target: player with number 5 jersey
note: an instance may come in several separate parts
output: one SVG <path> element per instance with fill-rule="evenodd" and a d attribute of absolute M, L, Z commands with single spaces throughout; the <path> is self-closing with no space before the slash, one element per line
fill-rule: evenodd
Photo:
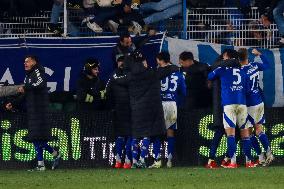
<path fill-rule="evenodd" d="M 252 53 L 255 57 L 255 61 L 249 63 L 248 58 L 248 53 L 247 49 L 242 48 L 238 50 L 240 62 L 245 72 L 247 79 L 247 92 L 246 97 L 248 113 L 248 117 L 250 130 L 250 138 L 255 151 L 259 157 L 258 164 L 262 164 L 264 166 L 268 165 L 274 160 L 274 156 L 272 154 L 268 138 L 263 130 L 261 125 L 265 123 L 264 112 L 264 107 L 263 96 L 262 91 L 259 85 L 259 81 L 260 71 L 263 71 L 269 68 L 269 63 L 265 56 L 261 52 L 256 49 L 252 49 Z M 266 157 L 262 152 L 256 137 L 257 135 L 266 153 Z M 261 61 L 257 61 L 256 57 L 259 57 Z M 255 134 L 252 132 L 254 127 Z"/>
<path fill-rule="evenodd" d="M 236 157 L 236 153 L 235 130 L 236 126 L 240 127 L 243 149 L 246 156 L 246 168 L 254 167 L 254 165 L 251 160 L 252 160 L 251 151 L 251 142 L 249 138 L 249 133 L 247 125 L 247 117 L 246 94 L 246 87 L 247 83 L 245 73 L 243 68 L 220 67 L 209 73 L 208 78 L 209 80 L 213 80 L 218 77 L 220 78 L 221 82 L 221 95 L 223 110 L 223 122 L 227 137 L 228 155 L 230 159 L 230 164 L 225 168 L 237 168 Z"/>

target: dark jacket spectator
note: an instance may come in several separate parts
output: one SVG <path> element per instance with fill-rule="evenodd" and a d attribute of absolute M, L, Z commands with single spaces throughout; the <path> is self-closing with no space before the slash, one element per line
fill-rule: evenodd
<path fill-rule="evenodd" d="M 106 89 L 107 100 L 111 102 L 111 106 L 113 107 L 114 111 L 113 118 L 113 122 L 116 136 L 131 136 L 131 117 L 130 100 L 128 88 L 128 84 L 121 84 L 117 82 L 114 78 L 115 77 L 120 77 L 125 75 L 124 71 L 122 67 L 120 67 L 115 70 L 113 75 L 110 79 L 107 84 Z"/>
<path fill-rule="evenodd" d="M 269 17 L 267 18 L 271 21 L 273 21 L 273 10 L 277 5 L 280 0 L 269 0 L 271 1 L 263 0 L 255 0 L 255 4 L 259 9 L 260 15 L 265 15 L 263 16 Z"/>
<path fill-rule="evenodd" d="M 29 141 L 47 141 L 51 139 L 51 126 L 49 123 L 47 115 L 48 111 L 48 94 L 47 83 L 46 81 L 44 67 L 39 64 L 37 59 L 32 56 L 28 56 L 25 61 L 26 76 L 24 82 L 24 86 L 23 88 L 25 96 L 27 112 L 28 130 L 29 131 L 28 138 Z M 36 62 L 30 69 L 26 69 L 29 65 L 31 61 Z"/>
<path fill-rule="evenodd" d="M 208 83 L 207 76 L 209 68 L 210 67 L 206 64 L 195 61 L 191 52 L 183 52 L 180 56 L 180 63 L 182 67 L 181 70 L 185 75 L 185 80 L 187 88 L 187 96 L 185 100 L 185 104 L 183 108 L 186 110 L 189 110 L 199 108 L 205 108 L 210 106 L 212 101 L 211 95 L 211 91 L 208 87 Z"/>
<path fill-rule="evenodd" d="M 81 74 L 79 79 L 77 82 L 77 106 L 78 110 L 83 111 L 90 111 L 101 110 L 103 109 L 104 101 L 104 91 L 105 87 L 104 82 L 100 80 L 98 76 L 99 72 L 99 64 L 98 60 L 90 58 L 86 60 L 86 62 L 84 66 L 84 70 Z"/>

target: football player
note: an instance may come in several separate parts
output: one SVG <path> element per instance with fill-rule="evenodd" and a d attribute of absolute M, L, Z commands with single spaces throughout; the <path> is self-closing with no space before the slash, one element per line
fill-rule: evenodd
<path fill-rule="evenodd" d="M 246 48 L 242 48 L 238 50 L 240 62 L 243 66 L 247 79 L 247 91 L 246 100 L 248 112 L 248 118 L 250 126 L 250 131 L 252 144 L 256 152 L 259 157 L 258 163 L 264 165 L 268 165 L 275 159 L 271 151 L 270 144 L 267 136 L 263 130 L 261 125 L 265 123 L 264 112 L 264 107 L 263 96 L 262 91 L 259 85 L 259 71 L 263 71 L 269 68 L 269 63 L 267 59 L 263 56 L 261 52 L 256 49 L 252 49 L 252 54 L 261 59 L 262 63 L 260 61 L 250 62 L 249 64 L 248 56 L 248 52 Z M 255 132 L 255 133 L 262 145 L 266 153 L 266 160 L 263 153 L 261 153 L 261 149 L 258 142 L 256 138 L 252 133 L 253 127 Z"/>
<path fill-rule="evenodd" d="M 170 168 L 172 167 L 172 160 L 174 151 L 175 139 L 174 132 L 177 128 L 177 104 L 178 98 L 186 97 L 186 89 L 185 80 L 181 72 L 178 71 L 178 67 L 170 63 L 170 54 L 167 52 L 161 52 L 156 56 L 156 60 L 158 65 L 158 71 L 162 69 L 177 70 L 169 75 L 161 79 L 161 95 L 165 121 L 167 132 L 167 144 L 168 142 L 167 150 L 168 154 L 167 167 Z M 152 166 L 148 168 L 161 168 L 160 151 L 160 140 L 155 140 L 153 144 L 154 155 L 155 160 Z"/>

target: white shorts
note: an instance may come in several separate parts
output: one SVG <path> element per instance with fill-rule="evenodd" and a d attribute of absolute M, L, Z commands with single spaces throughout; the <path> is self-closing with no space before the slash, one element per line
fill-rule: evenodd
<path fill-rule="evenodd" d="M 165 121 L 166 129 L 168 129 L 174 125 L 175 125 L 175 128 L 171 128 L 173 129 L 177 129 L 176 123 L 177 121 L 177 106 L 175 101 L 162 101 L 163 109 L 164 113 L 164 117 Z"/>
<path fill-rule="evenodd" d="M 264 112 L 264 103 L 260 103 L 260 104 L 253 106 L 251 106 L 247 107 L 248 111 L 248 121 L 249 127 L 252 127 L 257 124 L 263 124 L 265 123 Z"/>
<path fill-rule="evenodd" d="M 248 128 L 247 120 L 248 118 L 247 109 L 246 105 L 232 104 L 233 105 L 228 105 L 224 106 L 223 119 L 224 128 L 236 128 L 237 125 L 240 129 L 242 129 Z"/>

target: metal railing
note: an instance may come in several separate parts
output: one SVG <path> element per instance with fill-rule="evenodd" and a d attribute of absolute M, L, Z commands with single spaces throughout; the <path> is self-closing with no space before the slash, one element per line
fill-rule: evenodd
<path fill-rule="evenodd" d="M 272 48 L 277 47 L 277 43 L 279 39 L 277 26 L 275 24 L 271 24 L 269 28 L 265 28 L 260 22 L 260 15 L 257 7 L 253 7 L 245 16 L 236 8 L 208 8 L 204 9 L 200 8 L 188 9 L 188 17 L 187 38 L 200 41 L 214 43 L 220 43 L 229 45 L 240 46 L 248 46 L 255 47 Z"/>
<path fill-rule="evenodd" d="M 260 15 L 257 8 L 253 7 L 249 11 L 246 16 L 242 15 L 240 11 L 236 8 L 194 8 L 188 9 L 186 14 L 181 17 L 166 20 L 161 22 L 156 25 L 160 31 L 166 29 L 171 36 L 177 36 L 182 38 L 214 43 L 219 43 L 238 46 L 246 46 L 270 48 L 277 47 L 277 43 L 279 39 L 278 30 L 276 24 L 271 24 L 269 28 L 264 28 L 259 21 Z M 51 11 L 44 11 L 32 17 L 15 17 L 9 18 L 9 23 L 0 23 L 0 29 L 2 26 L 4 33 L 0 34 L 0 38 L 14 37 L 23 37 L 27 36 L 32 37 L 51 37 L 54 35 L 48 32 L 47 28 L 50 20 Z M 63 13 L 59 20 L 59 24 L 63 24 L 64 33 L 63 36 L 67 36 L 67 14 L 68 16 L 68 20 L 76 25 L 80 32 L 81 36 L 90 36 L 113 35 L 111 32 L 95 33 L 85 26 L 80 25 L 84 15 L 82 9 L 68 9 L 65 14 Z"/>
<path fill-rule="evenodd" d="M 0 38 L 17 37 L 23 37 L 27 34 L 34 37 L 48 37 L 52 36 L 52 33 L 49 33 L 47 29 L 50 21 L 50 17 L 51 13 L 50 11 L 45 11 L 35 15 L 31 17 L 17 17 L 7 18 L 6 23 L 0 23 Z M 85 16 L 82 9 L 74 9 L 66 7 L 66 0 L 65 1 L 64 6 L 64 10 L 59 20 L 59 22 L 62 26 L 63 33 L 62 37 L 68 37 L 68 32 L 67 23 L 71 22 L 79 31 L 80 36 L 92 36 L 111 35 L 115 35 L 111 32 L 95 33 L 89 29 L 86 25 L 82 25 L 81 22 Z M 160 31 L 167 31 L 172 36 L 177 36 L 182 37 L 183 34 L 186 34 L 186 17 L 187 17 L 186 10 L 186 4 L 184 3 L 185 14 L 174 18 L 159 22 L 155 26 Z M 3 32 L 1 35 L 1 27 Z"/>

